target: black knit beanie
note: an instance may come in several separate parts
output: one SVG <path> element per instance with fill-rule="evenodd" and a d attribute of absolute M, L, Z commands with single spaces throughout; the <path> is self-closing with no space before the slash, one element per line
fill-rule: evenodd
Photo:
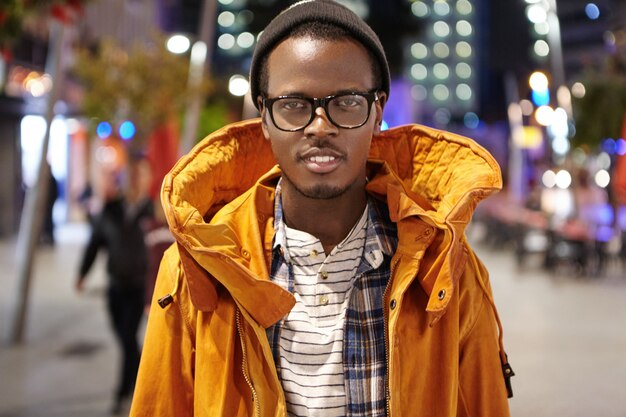
<path fill-rule="evenodd" d="M 269 23 L 260 36 L 252 57 L 250 73 L 250 85 L 252 101 L 258 110 L 257 98 L 260 93 L 260 74 L 263 57 L 271 52 L 278 43 L 294 28 L 304 23 L 316 21 L 331 24 L 344 29 L 372 53 L 381 69 L 381 89 L 389 96 L 390 78 L 388 65 L 384 51 L 379 39 L 375 33 L 362 19 L 349 9 L 333 0 L 304 0 L 294 4 L 279 14 Z"/>

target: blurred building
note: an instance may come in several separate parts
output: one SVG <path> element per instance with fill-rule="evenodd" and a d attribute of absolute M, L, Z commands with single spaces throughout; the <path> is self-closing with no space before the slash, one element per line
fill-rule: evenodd
<path fill-rule="evenodd" d="M 390 126 L 414 122 L 459 132 L 475 138 L 489 149 L 504 167 L 509 157 L 509 128 L 507 109 L 510 102 L 532 98 L 527 79 L 532 72 L 540 70 L 569 88 L 589 66 L 599 67 L 615 49 L 621 37 L 625 39 L 626 1 L 616 0 L 340 0 L 371 24 L 379 35 L 387 53 L 392 73 L 392 100 L 386 110 L 386 121 Z M 103 39 L 111 36 L 127 47 L 136 41 L 147 41 L 154 30 L 186 35 L 194 44 L 203 29 L 209 33 L 210 70 L 216 79 L 216 96 L 226 97 L 240 106 L 246 91 L 250 58 L 260 31 L 279 11 L 295 1 L 284 0 L 93 0 L 71 28 L 66 48 L 78 45 L 94 46 Z M 47 32 L 39 25 L 16 43 L 10 65 L 0 65 L 0 147 L 2 174 L 11 179 L 0 186 L 0 236 L 13 233 L 17 227 L 24 184 L 28 184 L 37 155 L 33 152 L 41 135 L 41 98 L 46 92 Z M 65 191 L 82 186 L 73 181 L 88 174 L 79 158 L 89 158 L 89 133 L 78 128 L 72 117 L 80 115 L 80 92 L 69 84 L 59 110 L 59 127 L 55 131 L 53 151 L 56 155 L 53 170 Z M 209 4 L 216 6 L 215 21 L 202 22 L 203 7 Z M 554 10 L 560 25 L 548 24 Z M 517 92 L 507 91 L 507 79 L 515 84 Z"/>

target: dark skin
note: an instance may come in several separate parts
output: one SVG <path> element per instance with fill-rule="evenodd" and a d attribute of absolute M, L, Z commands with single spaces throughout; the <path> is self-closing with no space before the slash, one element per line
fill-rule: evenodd
<path fill-rule="evenodd" d="M 275 157 L 283 171 L 282 192 L 284 219 L 289 227 L 312 234 L 320 240 L 327 255 L 345 238 L 362 214 L 366 206 L 366 163 L 372 136 L 379 133 L 386 98 L 385 93 L 380 92 L 378 101 L 372 104 L 368 120 L 365 125 L 355 129 L 345 129 L 337 127 L 330 122 L 322 108 L 317 108 L 314 120 L 305 128 L 296 132 L 285 132 L 275 128 L 259 97 L 264 136 L 271 142 Z M 364 92 L 371 91 L 376 85 L 372 74 L 370 57 L 362 45 L 350 39 L 323 40 L 300 37 L 283 40 L 270 54 L 267 64 L 268 81 L 267 94 L 269 98 L 290 94 L 296 94 L 311 97 L 322 97 L 348 91 Z"/>

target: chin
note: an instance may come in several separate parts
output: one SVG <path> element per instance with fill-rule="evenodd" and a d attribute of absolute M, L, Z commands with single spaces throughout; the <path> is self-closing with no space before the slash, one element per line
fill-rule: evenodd
<path fill-rule="evenodd" d="M 339 197 L 345 193 L 350 188 L 347 186 L 341 187 L 328 184 L 318 184 L 310 186 L 301 186 L 294 184 L 297 192 L 304 196 L 308 198 L 322 200 L 326 200 L 333 199 Z"/>

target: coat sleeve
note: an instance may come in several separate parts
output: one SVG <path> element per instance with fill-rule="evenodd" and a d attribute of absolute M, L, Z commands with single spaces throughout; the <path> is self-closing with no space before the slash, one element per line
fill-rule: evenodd
<path fill-rule="evenodd" d="M 470 312 L 467 322 L 461 329 L 461 339 L 459 365 L 459 416 L 470 417 L 504 417 L 510 415 L 507 392 L 501 359 L 502 350 L 499 320 L 491 292 L 487 270 L 470 249 L 464 278 L 467 292 L 472 294 L 467 296 L 464 302 L 473 304 L 465 310 Z"/>
<path fill-rule="evenodd" d="M 93 265 L 99 250 L 105 243 L 103 230 L 103 216 L 101 213 L 96 219 L 92 227 L 91 234 L 82 256 L 79 268 L 79 277 L 84 277 L 89 271 Z"/>
<path fill-rule="evenodd" d="M 194 390 L 195 337 L 193 325 L 195 321 L 186 285 L 179 267 L 179 259 L 175 244 L 166 251 L 160 266 L 150 310 L 140 365 L 130 415 L 131 417 L 150 416 L 193 416 Z M 163 297 L 170 302 L 163 307 L 158 303 Z"/>

